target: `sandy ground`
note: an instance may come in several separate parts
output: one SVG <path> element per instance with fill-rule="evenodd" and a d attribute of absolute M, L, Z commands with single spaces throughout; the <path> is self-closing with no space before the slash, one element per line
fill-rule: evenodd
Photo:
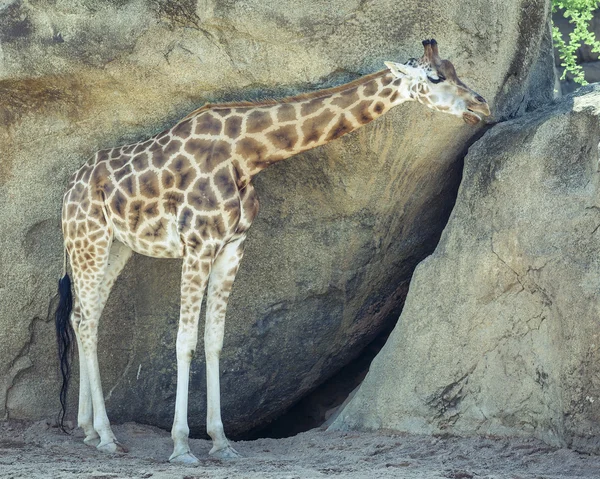
<path fill-rule="evenodd" d="M 511 439 L 485 439 L 443 438 L 413 435 L 356 433 L 332 433 L 314 430 L 286 439 L 260 439 L 255 441 L 237 442 L 233 446 L 245 457 L 227 462 L 208 458 L 210 443 L 204 440 L 191 440 L 191 449 L 200 460 L 199 466 L 189 467 L 169 464 L 166 460 L 171 452 L 170 433 L 159 429 L 132 423 L 116 426 L 114 430 L 120 441 L 129 447 L 129 454 L 107 456 L 83 444 L 79 433 L 68 436 L 42 422 L 32 423 L 6 422 L 0 425 L 0 478 L 86 478 L 93 479 L 128 478 L 184 479 L 207 478 L 276 478 L 299 479 L 335 476 L 342 478 L 408 478 L 431 479 L 440 478 L 463 479 L 497 478 L 526 479 L 600 478 L 600 456 L 583 455 L 567 449 L 552 448 L 537 440 Z"/>

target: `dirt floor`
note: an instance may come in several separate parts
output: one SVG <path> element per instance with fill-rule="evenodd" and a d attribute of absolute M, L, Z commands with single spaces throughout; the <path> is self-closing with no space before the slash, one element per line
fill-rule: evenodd
<path fill-rule="evenodd" d="M 200 460 L 199 466 L 189 467 L 169 464 L 166 460 L 171 452 L 171 440 L 168 432 L 152 427 L 131 423 L 113 427 L 117 436 L 129 449 L 129 453 L 110 457 L 84 445 L 78 432 L 69 437 L 43 422 L 30 423 L 6 422 L 0 425 L 0 478 L 88 478 L 92 479 L 127 478 L 180 479 L 213 478 L 299 479 L 335 476 L 342 478 L 406 478 L 433 479 L 437 478 L 470 479 L 490 478 L 533 479 L 600 478 L 600 456 L 583 455 L 567 449 L 552 448 L 537 440 L 511 439 L 485 439 L 443 438 L 414 435 L 355 433 L 332 433 L 314 430 L 287 439 L 260 439 L 255 441 L 237 442 L 233 446 L 245 457 L 227 462 L 208 458 L 210 443 L 204 440 L 191 440 L 192 451 Z"/>

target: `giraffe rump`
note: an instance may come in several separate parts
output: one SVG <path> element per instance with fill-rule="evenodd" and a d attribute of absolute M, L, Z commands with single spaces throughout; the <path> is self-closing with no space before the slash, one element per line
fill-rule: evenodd
<path fill-rule="evenodd" d="M 59 417 L 59 424 L 62 431 L 65 432 L 64 421 L 66 413 L 68 388 L 71 370 L 71 361 L 73 354 L 72 341 L 74 332 L 70 323 L 70 319 L 73 303 L 73 299 L 71 289 L 71 281 L 68 274 L 67 273 L 60 279 L 58 284 L 59 302 L 55 314 L 55 321 L 58 351 L 62 381 L 59 399 L 60 397 L 61 411 Z"/>

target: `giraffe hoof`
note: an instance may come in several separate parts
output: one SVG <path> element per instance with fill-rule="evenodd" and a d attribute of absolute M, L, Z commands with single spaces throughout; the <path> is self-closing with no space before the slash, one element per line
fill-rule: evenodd
<path fill-rule="evenodd" d="M 98 444 L 97 449 L 102 452 L 107 453 L 126 453 L 129 451 L 128 450 L 125 446 L 115 441 L 113 442 L 102 444 L 103 443 Z"/>
<path fill-rule="evenodd" d="M 87 445 L 91 447 L 97 447 L 100 443 L 100 437 L 97 435 L 89 435 L 91 436 L 86 436 L 83 442 Z"/>
<path fill-rule="evenodd" d="M 228 445 L 228 446 L 217 450 L 211 449 L 209 455 L 215 458 L 226 460 L 241 458 L 242 456 L 232 447 Z"/>
<path fill-rule="evenodd" d="M 192 454 L 188 452 L 175 456 L 176 457 L 171 456 L 168 461 L 172 463 L 177 463 L 190 465 L 199 464 L 199 460 Z"/>

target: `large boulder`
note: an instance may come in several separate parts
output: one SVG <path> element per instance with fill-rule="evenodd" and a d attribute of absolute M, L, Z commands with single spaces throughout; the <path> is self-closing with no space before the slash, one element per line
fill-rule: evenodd
<path fill-rule="evenodd" d="M 57 412 L 57 380 L 51 303 L 61 271 L 63 250 L 59 224 L 60 199 L 70 174 L 96 150 L 149 137 L 206 101 L 240 100 L 292 94 L 341 83 L 383 68 L 383 60 L 403 60 L 422 54 L 421 39 L 437 37 L 443 57 L 451 58 L 463 80 L 489 100 L 498 119 L 514 116 L 550 100 L 553 86 L 547 0 L 393 1 L 280 1 L 92 1 L 42 0 L 35 2 L 12 0 L 0 6 L 0 154 L 0 405 L 7 417 L 41 418 Z M 231 297 L 222 362 L 222 404 L 226 430 L 236 435 L 272 418 L 353 358 L 390 321 L 397 319 L 414 266 L 434 248 L 452 206 L 460 178 L 461 160 L 466 146 L 478 132 L 455 118 L 433 113 L 415 104 L 400 107 L 384 118 L 339 141 L 274 166 L 255 179 L 263 210 L 249 234 L 245 258 Z M 169 428 L 173 415 L 175 388 L 175 338 L 178 318 L 180 261 L 134 256 L 114 288 L 100 327 L 100 362 L 109 416 L 116 421 L 136 420 Z M 189 421 L 194 433 L 205 431 L 205 379 L 203 353 L 193 364 Z"/>
<path fill-rule="evenodd" d="M 356 394 L 334 423 L 333 429 L 366 429 L 389 428 L 410 432 L 536 436 L 556 445 L 568 445 L 582 450 L 599 451 L 600 441 L 600 173 L 598 145 L 600 141 L 600 86 L 583 89 L 550 108 L 495 126 L 469 150 L 456 205 L 436 251 L 416 268 L 401 318 Z"/>

